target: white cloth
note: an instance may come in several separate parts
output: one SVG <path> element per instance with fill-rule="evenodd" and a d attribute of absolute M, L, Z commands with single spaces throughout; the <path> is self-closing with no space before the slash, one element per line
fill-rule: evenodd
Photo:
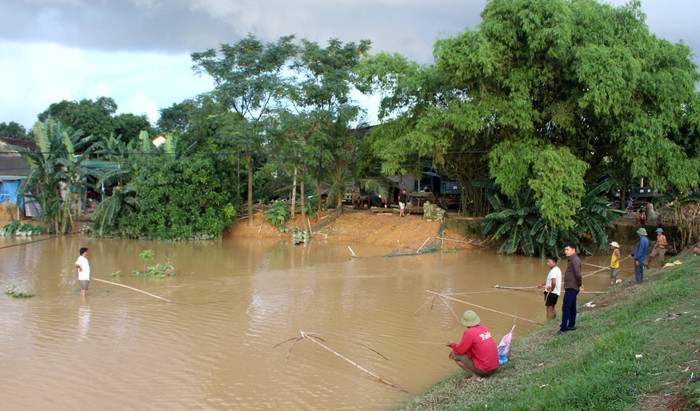
<path fill-rule="evenodd" d="M 401 202 L 399 202 L 400 209 L 403 210 L 405 207 L 405 203 Z"/>
<path fill-rule="evenodd" d="M 87 258 L 86 258 L 81 255 L 82 256 L 79 256 L 75 263 L 76 265 L 80 266 L 83 270 L 79 270 L 78 279 L 81 280 L 90 280 L 90 268 L 89 263 Z"/>
<path fill-rule="evenodd" d="M 554 266 L 549 272 L 546 280 L 545 287 L 549 287 L 551 284 L 551 279 L 555 277 L 555 288 L 551 292 L 557 295 L 560 295 L 562 278 L 562 274 L 560 269 L 558 266 Z"/>

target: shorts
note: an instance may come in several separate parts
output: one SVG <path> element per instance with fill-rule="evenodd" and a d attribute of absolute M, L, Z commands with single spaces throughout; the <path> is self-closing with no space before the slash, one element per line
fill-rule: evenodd
<path fill-rule="evenodd" d="M 619 270 L 619 268 L 611 268 L 610 273 L 610 278 L 613 279 L 617 277 L 617 274 Z"/>
<path fill-rule="evenodd" d="M 405 203 L 401 202 L 399 202 L 399 206 L 402 211 L 405 207 Z"/>
<path fill-rule="evenodd" d="M 559 295 L 556 294 L 552 292 L 548 292 L 544 291 L 545 299 L 545 306 L 555 306 L 558 300 Z"/>
<path fill-rule="evenodd" d="M 470 370 L 480 377 L 487 377 L 494 373 L 498 369 L 488 370 L 481 370 L 476 368 L 472 360 L 465 354 L 459 355 L 453 352 L 450 354 L 450 358 L 455 361 L 459 361 L 463 364 Z"/>
<path fill-rule="evenodd" d="M 89 282 L 89 280 L 80 280 L 81 286 L 81 290 L 88 290 Z"/>
<path fill-rule="evenodd" d="M 663 260 L 665 259 L 665 255 L 666 251 L 665 248 L 656 248 L 651 252 L 651 256 L 652 258 L 656 256 L 658 256 Z"/>

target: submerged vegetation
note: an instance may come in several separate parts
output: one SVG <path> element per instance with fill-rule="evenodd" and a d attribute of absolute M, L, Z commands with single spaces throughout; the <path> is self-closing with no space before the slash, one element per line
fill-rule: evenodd
<path fill-rule="evenodd" d="M 6 288 L 6 294 L 15 298 L 30 298 L 36 296 L 33 292 L 21 289 L 19 286 L 15 285 L 8 285 Z"/>
<path fill-rule="evenodd" d="M 577 319 L 577 329 L 558 337 L 552 337 L 559 326 L 551 322 L 522 340 L 514 342 L 510 352 L 510 361 L 502 365 L 494 375 L 482 381 L 469 381 L 462 371 L 425 394 L 404 405 L 403 409 L 691 409 L 700 408 L 700 390 L 698 386 L 697 337 L 700 332 L 700 324 L 697 320 L 700 303 L 697 298 L 700 293 L 700 259 L 687 251 L 680 259 L 683 264 L 667 269 L 650 270 L 645 276 L 645 282 L 638 285 L 629 279 L 593 301 L 595 307 L 584 309 Z"/>
<path fill-rule="evenodd" d="M 136 270 L 132 271 L 132 277 L 157 278 L 163 278 L 177 275 L 174 268 L 170 263 L 169 258 L 168 261 L 159 263 L 153 266 L 147 266 L 147 262 L 153 259 L 155 253 L 151 250 L 144 250 L 139 255 L 144 261 L 144 266 L 142 271 L 138 271 Z M 119 277 L 119 272 L 114 273 L 114 277 Z"/>

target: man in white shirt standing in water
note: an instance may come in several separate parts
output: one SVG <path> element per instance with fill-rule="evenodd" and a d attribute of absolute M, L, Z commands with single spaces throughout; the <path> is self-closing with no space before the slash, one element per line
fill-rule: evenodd
<path fill-rule="evenodd" d="M 551 256 L 547 258 L 547 265 L 550 269 L 545 282 L 537 287 L 539 288 L 545 287 L 544 297 L 548 320 L 556 318 L 556 312 L 555 307 L 560 294 L 562 277 L 561 271 L 557 265 L 558 258 L 555 256 Z"/>
<path fill-rule="evenodd" d="M 87 258 L 88 248 L 84 247 L 80 249 L 80 255 L 75 263 L 75 267 L 79 268 L 78 278 L 81 284 L 81 291 L 80 296 L 84 297 L 88 288 L 89 283 L 90 279 L 90 269 L 89 262 Z"/>

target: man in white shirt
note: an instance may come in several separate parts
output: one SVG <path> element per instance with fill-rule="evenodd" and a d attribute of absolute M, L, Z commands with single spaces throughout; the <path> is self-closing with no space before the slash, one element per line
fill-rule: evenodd
<path fill-rule="evenodd" d="M 80 255 L 76 261 L 74 266 L 79 269 L 78 278 L 81 284 L 81 296 L 85 296 L 89 284 L 90 278 L 90 268 L 88 259 L 86 258 L 88 251 L 87 247 L 80 248 Z"/>
<path fill-rule="evenodd" d="M 561 271 L 557 265 L 558 258 L 555 256 L 551 256 L 547 258 L 547 265 L 550 269 L 545 283 L 538 286 L 538 288 L 545 287 L 544 297 L 545 299 L 545 304 L 547 312 L 547 319 L 555 319 L 556 315 L 555 304 L 556 306 L 561 289 L 562 275 Z"/>

